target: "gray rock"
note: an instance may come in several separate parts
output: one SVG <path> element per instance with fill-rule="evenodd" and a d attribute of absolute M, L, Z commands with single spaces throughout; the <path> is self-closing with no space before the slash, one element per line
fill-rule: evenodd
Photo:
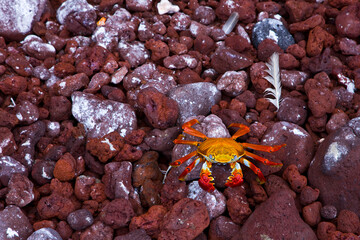
<path fill-rule="evenodd" d="M 360 167 L 360 117 L 351 120 L 344 126 L 328 135 L 320 145 L 308 170 L 308 179 L 310 185 L 320 190 L 320 195 L 319 197 L 323 205 L 332 205 L 336 207 L 338 211 L 345 209 L 355 212 L 360 217 L 360 185 L 358 184 L 360 181 L 360 177 L 358 171 Z"/>
<path fill-rule="evenodd" d="M 179 107 L 180 115 L 178 122 L 182 125 L 189 116 L 203 115 L 207 115 L 210 111 L 211 107 L 220 101 L 221 97 L 221 93 L 214 84 L 205 82 L 196 83 L 188 84 L 181 86 L 175 88 L 170 91 L 169 97 L 177 102 Z"/>
<path fill-rule="evenodd" d="M 74 92 L 71 97 L 73 102 L 72 109 L 72 114 L 80 123 L 84 124 L 87 131 L 88 137 L 92 138 L 101 137 L 111 132 L 118 131 L 123 138 L 129 131 L 137 128 L 137 122 L 134 110 L 130 105 L 110 100 L 103 100 L 96 98 L 93 94 L 78 92 Z"/>
<path fill-rule="evenodd" d="M 255 25 L 252 32 L 252 41 L 255 47 L 257 48 L 260 43 L 264 40 L 267 39 L 271 39 L 275 41 L 283 50 L 286 50 L 290 45 L 295 44 L 295 40 L 289 32 L 285 27 L 282 22 L 276 19 L 267 18 L 263 20 L 255 24 Z"/>

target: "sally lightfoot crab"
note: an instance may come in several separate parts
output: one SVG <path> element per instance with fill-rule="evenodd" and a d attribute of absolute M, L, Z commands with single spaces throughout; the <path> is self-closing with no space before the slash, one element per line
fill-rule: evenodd
<path fill-rule="evenodd" d="M 199 185 L 205 190 L 210 192 L 215 189 L 213 181 L 214 179 L 211 175 L 211 167 L 213 163 L 226 164 L 230 164 L 232 171 L 225 184 L 225 186 L 232 187 L 242 184 L 243 180 L 243 175 L 240 164 L 242 164 L 251 169 L 258 177 L 260 183 L 265 183 L 265 178 L 259 168 L 252 163 L 247 158 L 253 159 L 259 161 L 264 164 L 274 166 L 282 166 L 282 163 L 273 162 L 245 150 L 250 149 L 268 152 L 273 152 L 277 151 L 282 147 L 286 145 L 266 146 L 247 143 L 242 143 L 236 142 L 237 138 L 251 131 L 246 125 L 235 123 L 230 124 L 229 127 L 238 127 L 239 129 L 231 138 L 210 138 L 191 127 L 195 124 L 200 122 L 196 119 L 193 119 L 183 124 L 182 128 L 184 133 L 194 136 L 202 138 L 204 142 L 185 140 L 183 140 L 184 135 L 180 134 L 174 141 L 175 144 L 185 144 L 198 146 L 196 150 L 177 160 L 170 164 L 171 167 L 177 167 L 192 157 L 196 156 L 195 160 L 185 168 L 178 178 L 183 181 L 188 173 L 191 172 L 194 167 L 202 162 L 202 166 L 200 174 Z"/>

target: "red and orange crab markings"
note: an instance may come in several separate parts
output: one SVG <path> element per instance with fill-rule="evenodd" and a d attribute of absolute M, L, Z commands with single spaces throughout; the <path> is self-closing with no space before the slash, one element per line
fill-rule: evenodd
<path fill-rule="evenodd" d="M 237 138 L 249 132 L 251 130 L 246 125 L 235 123 L 230 124 L 229 127 L 237 127 L 240 129 L 230 138 L 209 138 L 204 134 L 192 128 L 193 124 L 200 123 L 196 118 L 183 124 L 182 128 L 184 133 L 201 138 L 205 141 L 200 142 L 198 141 L 183 140 L 184 135 L 180 134 L 174 141 L 175 144 L 184 144 L 197 146 L 197 150 L 194 151 L 177 160 L 170 164 L 173 168 L 179 166 L 191 158 L 196 156 L 195 160 L 190 164 L 186 168 L 179 176 L 180 180 L 184 181 L 187 174 L 193 170 L 196 165 L 203 162 L 200 174 L 199 185 L 205 190 L 210 192 L 215 189 L 213 181 L 214 179 L 211 175 L 211 170 L 212 163 L 230 164 L 232 171 L 225 184 L 226 186 L 231 187 L 237 186 L 243 183 L 243 175 L 240 164 L 242 164 L 251 169 L 258 177 L 260 183 L 265 183 L 265 178 L 259 168 L 245 158 L 247 157 L 259 161 L 265 165 L 276 166 L 282 166 L 282 163 L 271 162 L 267 159 L 263 158 L 245 150 L 245 148 L 267 152 L 275 152 L 285 146 L 285 144 L 273 146 L 266 146 L 247 143 L 240 143 L 236 142 Z"/>

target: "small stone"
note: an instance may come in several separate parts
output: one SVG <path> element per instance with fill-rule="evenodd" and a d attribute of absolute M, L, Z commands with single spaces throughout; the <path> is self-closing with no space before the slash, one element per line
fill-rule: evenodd
<path fill-rule="evenodd" d="M 141 11 L 139 12 L 146 11 L 150 11 L 152 6 L 153 0 L 149 0 L 141 1 L 140 2 L 136 0 L 126 0 L 126 8 L 131 11 Z"/>
<path fill-rule="evenodd" d="M 300 1 L 291 0 L 287 2 L 286 1 L 285 8 L 289 14 L 290 20 L 292 22 L 298 22 L 306 19 L 311 16 L 311 15 L 313 11 L 314 7 L 312 3 Z"/>
<path fill-rule="evenodd" d="M 6 203 L 9 205 L 13 204 L 19 207 L 23 207 L 27 205 L 34 200 L 35 197 L 33 189 L 34 185 L 26 176 L 17 173 L 12 175 L 9 181 L 8 186 L 9 191 L 8 192 L 6 196 Z"/>
<path fill-rule="evenodd" d="M 210 222 L 208 213 L 206 207 L 202 202 L 187 198 L 184 198 L 176 203 L 165 215 L 163 221 L 161 225 L 161 231 L 158 238 L 160 240 L 168 239 L 177 237 L 178 238 L 189 239 L 194 238 L 202 232 L 208 226 Z"/>
<path fill-rule="evenodd" d="M 57 82 L 53 85 L 54 90 L 60 95 L 67 97 L 70 97 L 74 92 L 83 88 L 88 85 L 89 81 L 89 80 L 88 76 L 84 73 L 79 73 L 74 75 L 65 77 L 65 78 Z"/>
<path fill-rule="evenodd" d="M 75 118 L 84 125 L 87 131 L 88 137 L 92 138 L 97 137 L 101 137 L 109 133 L 114 131 L 118 131 L 123 138 L 127 132 L 135 128 L 137 124 L 136 122 L 135 113 L 130 105 L 117 102 L 109 100 L 101 100 L 94 96 L 93 94 L 77 92 L 72 93 L 72 113 Z"/>
<path fill-rule="evenodd" d="M 65 153 L 57 162 L 55 165 L 54 171 L 53 173 L 55 178 L 59 179 L 61 181 L 67 181 L 72 180 L 75 176 L 76 161 L 73 156 L 69 153 Z"/>
<path fill-rule="evenodd" d="M 336 17 L 336 21 L 335 22 L 338 33 L 342 36 L 348 37 L 354 39 L 360 36 L 360 26 L 359 9 L 360 3 L 355 3 L 345 7 L 344 7 Z"/>
<path fill-rule="evenodd" d="M 169 56 L 170 51 L 168 45 L 160 40 L 149 39 L 145 44 L 145 47 L 151 51 L 151 58 L 153 61 L 157 61 L 164 58 Z"/>
<path fill-rule="evenodd" d="M 311 226 L 315 226 L 321 221 L 320 210 L 322 205 L 321 202 L 317 202 L 314 202 L 306 206 L 302 209 L 302 215 L 304 219 L 305 222 Z"/>
<path fill-rule="evenodd" d="M 347 114 L 343 112 L 338 112 L 340 113 L 336 113 L 332 114 L 330 118 L 326 124 L 326 130 L 329 134 L 346 125 L 346 123 L 350 120 Z"/>
<path fill-rule="evenodd" d="M 79 209 L 69 214 L 67 218 L 67 221 L 71 227 L 73 229 L 77 231 L 82 230 L 93 224 L 94 220 L 92 214 L 86 209 Z"/>
<path fill-rule="evenodd" d="M 295 44 L 295 40 L 285 27 L 281 21 L 276 19 L 266 18 L 260 22 L 256 23 L 253 29 L 252 37 L 252 41 L 255 47 L 258 48 L 258 46 L 262 41 L 266 39 L 270 39 L 274 40 L 276 44 L 280 46 L 283 50 L 286 50 L 290 45 Z"/>
<path fill-rule="evenodd" d="M 21 42 L 23 46 L 22 47 L 27 54 L 40 60 L 44 60 L 47 58 L 55 57 L 56 51 L 56 49 L 50 44 L 46 43 L 45 44 L 41 38 L 35 35 L 29 35 Z"/>
<path fill-rule="evenodd" d="M 131 219 L 135 214 L 132 206 L 129 200 L 122 198 L 118 198 L 108 203 L 101 211 L 99 215 L 101 221 L 105 224 L 115 229 L 128 226 L 129 223 Z"/>
<path fill-rule="evenodd" d="M 23 212 L 20 208 L 14 205 L 10 205 L 5 207 L 6 208 L 1 211 L 0 212 L 0 239 L 26 239 L 30 236 L 33 231 L 32 225 L 30 223 L 28 218 Z"/>
<path fill-rule="evenodd" d="M 64 96 L 51 96 L 50 100 L 50 104 L 49 109 L 50 119 L 53 121 L 60 121 L 69 119 L 69 118 L 71 115 L 71 102 Z"/>
<path fill-rule="evenodd" d="M 283 174 L 283 178 L 289 182 L 292 189 L 293 190 L 298 193 L 300 193 L 307 184 L 307 179 L 305 176 L 301 175 L 300 174 L 296 166 L 292 164 L 293 165 L 289 165 L 284 171 Z"/>
<path fill-rule="evenodd" d="M 86 89 L 84 90 L 85 92 L 94 93 L 101 89 L 101 87 L 110 83 L 110 77 L 107 73 L 103 72 L 99 72 L 99 73 L 94 74 L 89 83 Z M 117 84 L 116 81 L 115 84 Z"/>
<path fill-rule="evenodd" d="M 96 179 L 93 177 L 82 175 L 78 177 L 77 177 L 75 182 L 74 191 L 75 196 L 80 200 L 84 201 L 90 199 L 91 188 L 95 183 Z"/>
<path fill-rule="evenodd" d="M 118 47 L 120 55 L 124 60 L 128 61 L 132 68 L 136 67 L 144 63 L 150 56 L 148 51 L 145 47 L 143 43 L 136 41 L 129 43 L 124 41 L 120 41 Z"/>
<path fill-rule="evenodd" d="M 137 229 L 144 229 L 146 233 L 147 234 L 153 238 L 157 238 L 161 230 L 160 227 L 161 222 L 162 222 L 167 210 L 164 206 L 160 205 L 155 205 L 151 207 L 150 207 L 147 213 L 143 214 L 144 215 L 137 216 L 131 219 L 131 222 L 129 227 L 130 231 L 133 231 Z"/>
<path fill-rule="evenodd" d="M 341 210 L 337 218 L 337 230 L 342 232 L 345 233 L 358 233 L 359 224 L 360 224 L 359 218 L 356 213 L 353 212 L 349 210 Z"/>
<path fill-rule="evenodd" d="M 219 216 L 211 221 L 210 225 L 209 234 L 209 239 L 219 240 L 222 239 L 230 239 L 234 236 L 237 235 L 240 229 L 240 226 L 234 223 L 230 218 L 223 216 Z"/>
<path fill-rule="evenodd" d="M 5 127 L 0 127 L 0 157 L 7 156 L 11 155 L 13 153 L 17 150 L 17 146 L 13 135 L 9 128 Z"/>
<path fill-rule="evenodd" d="M 202 24 L 208 25 L 212 23 L 215 19 L 216 15 L 215 16 L 215 12 L 211 7 L 207 6 L 200 6 L 196 8 L 193 14 L 193 18 L 194 20 L 199 22 Z"/>
<path fill-rule="evenodd" d="M 98 221 L 96 222 L 88 228 L 83 231 L 80 236 L 80 240 L 95 240 L 99 239 L 106 240 L 113 240 L 113 232 L 114 230 L 110 227 L 106 225 L 100 221 Z"/>
<path fill-rule="evenodd" d="M 17 173 L 22 174 L 26 176 L 28 174 L 28 170 L 19 162 L 13 158 L 9 156 L 4 156 L 0 157 L 0 181 L 3 186 L 8 186 L 8 183 L 12 175 L 16 174 Z"/>
<path fill-rule="evenodd" d="M 10 95 L 14 96 L 26 90 L 27 86 L 27 79 L 21 76 L 13 76 L 11 77 L 7 77 L 3 79 L 0 83 L 0 90 L 6 95 Z"/>
<path fill-rule="evenodd" d="M 134 187 L 138 187 L 142 186 L 147 179 L 150 179 L 155 181 L 158 180 L 162 180 L 163 175 L 162 174 L 159 169 L 158 162 L 159 155 L 157 152 L 153 151 L 149 151 L 145 153 L 144 154 L 140 160 L 135 163 L 134 168 L 132 175 L 132 183 Z"/>
<path fill-rule="evenodd" d="M 217 87 L 219 90 L 223 90 L 228 96 L 235 97 L 239 95 L 247 89 L 249 81 L 247 74 L 245 71 L 237 71 L 239 72 L 233 71 L 226 71 L 220 78 L 217 82 Z"/>
<path fill-rule="evenodd" d="M 309 186 L 305 186 L 302 190 L 300 194 L 300 202 L 303 206 L 308 205 L 312 203 L 317 200 L 318 197 L 320 192 L 317 188 L 314 189 Z"/>
<path fill-rule="evenodd" d="M 254 21 L 256 17 L 256 13 L 255 10 L 256 10 L 254 2 L 249 0 L 234 1 L 221 0 L 216 9 L 216 16 L 222 20 L 227 20 L 231 14 L 233 12 L 237 12 L 239 16 L 239 20 L 245 23 L 249 23 Z"/>
<path fill-rule="evenodd" d="M 203 34 L 199 34 L 194 41 L 194 50 L 199 52 L 205 55 L 207 55 L 212 52 L 215 48 L 215 43 L 213 39 L 208 36 Z"/>
<path fill-rule="evenodd" d="M 232 221 L 237 224 L 244 224 L 247 218 L 251 215 L 252 211 L 250 208 L 249 204 L 245 195 L 245 190 L 243 186 L 239 186 L 237 187 L 231 188 L 227 188 L 224 193 L 227 198 L 227 199 L 226 203 L 229 214 Z"/>
<path fill-rule="evenodd" d="M 306 103 L 302 99 L 289 97 L 285 97 L 281 101 L 279 109 L 277 113 L 278 120 L 290 122 L 298 125 L 302 125 L 305 123 L 307 116 L 307 112 Z"/>
<path fill-rule="evenodd" d="M 247 56 L 241 53 L 239 53 L 232 49 L 227 47 L 218 47 L 214 54 L 211 57 L 211 65 L 216 71 L 220 73 L 224 73 L 227 71 L 236 71 L 249 67 L 253 62 L 253 60 Z"/>
<path fill-rule="evenodd" d="M 330 235 L 336 231 L 336 227 L 333 223 L 327 222 L 320 222 L 317 227 L 317 236 L 319 240 L 327 240 L 331 238 Z"/>
<path fill-rule="evenodd" d="M 130 232 L 126 234 L 115 237 L 114 240 L 131 240 L 136 239 L 147 240 L 151 240 L 152 238 L 148 235 L 147 235 L 145 230 L 143 229 L 137 229 L 135 230 Z"/>
<path fill-rule="evenodd" d="M 308 74 L 307 73 L 295 70 L 286 70 L 282 69 L 280 72 L 281 82 L 283 86 L 291 90 L 295 90 L 298 85 L 303 85 L 308 78 Z"/>
<path fill-rule="evenodd" d="M 335 206 L 330 205 L 326 205 L 322 207 L 320 211 L 321 215 L 324 219 L 331 220 L 337 217 L 337 210 Z"/>
<path fill-rule="evenodd" d="M 184 55 L 175 55 L 166 57 L 163 61 L 165 67 L 171 69 L 182 69 L 186 67 L 193 68 L 195 68 L 198 64 L 198 63 L 197 59 L 187 54 L 182 54 Z"/>

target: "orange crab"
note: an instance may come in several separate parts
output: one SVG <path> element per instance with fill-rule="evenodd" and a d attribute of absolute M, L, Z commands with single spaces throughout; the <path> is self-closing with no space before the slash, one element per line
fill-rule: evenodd
<path fill-rule="evenodd" d="M 265 183 L 265 178 L 259 168 L 258 168 L 251 162 L 247 158 L 255 159 L 267 165 L 276 166 L 282 166 L 282 163 L 273 162 L 245 150 L 245 148 L 267 152 L 273 152 L 278 151 L 281 147 L 285 146 L 285 144 L 273 146 L 268 146 L 236 142 L 237 138 L 251 131 L 246 125 L 235 123 L 230 124 L 229 127 L 237 127 L 240 129 L 230 138 L 209 138 L 204 134 L 191 127 L 195 124 L 200 122 L 196 119 L 193 119 L 183 124 L 182 128 L 184 133 L 194 136 L 202 138 L 203 142 L 183 140 L 183 136 L 181 133 L 178 138 L 174 140 L 174 144 L 185 144 L 198 146 L 196 150 L 177 160 L 170 164 L 171 167 L 177 167 L 192 157 L 197 156 L 193 162 L 187 166 L 185 170 L 180 174 L 179 179 L 183 181 L 188 173 L 191 172 L 194 167 L 200 163 L 203 163 L 200 174 L 199 185 L 205 190 L 211 192 L 215 189 L 210 169 L 213 163 L 226 164 L 230 164 L 232 171 L 225 184 L 225 186 L 234 187 L 243 183 L 243 174 L 239 163 L 240 163 L 248 167 L 258 176 L 260 183 Z"/>

